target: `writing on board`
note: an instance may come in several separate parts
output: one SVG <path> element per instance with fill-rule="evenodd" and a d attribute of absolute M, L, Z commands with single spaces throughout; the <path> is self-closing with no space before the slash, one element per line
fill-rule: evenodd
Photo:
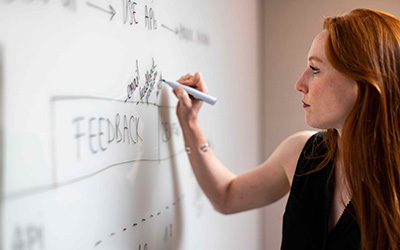
<path fill-rule="evenodd" d="M 31 224 L 23 227 L 21 226 L 16 226 L 12 240 L 12 250 L 20 250 L 41 249 L 39 250 L 44 249 L 44 242 L 43 227 L 41 226 Z"/>
<path fill-rule="evenodd" d="M 123 0 L 122 5 L 122 19 L 124 24 L 135 25 L 140 24 L 139 20 L 137 16 L 137 11 L 141 5 L 138 6 L 138 2 L 130 0 Z M 157 22 L 154 8 L 148 4 L 146 4 L 139 10 L 143 10 L 144 18 L 143 22 L 146 28 L 150 30 L 154 30 L 157 29 Z M 110 14 L 110 21 L 112 21 L 115 15 L 118 13 L 113 5 L 103 6 L 95 1 L 87 1 L 86 6 L 98 11 Z M 77 11 L 77 4 L 76 0 L 59 0 L 52 2 L 56 2 L 65 9 L 73 11 Z M 6 3 L 10 4 L 16 2 L 30 3 L 47 4 L 49 3 L 49 0 L 32 0 L 28 1 L 8 0 L 1 0 L 0 2 Z"/>
<path fill-rule="evenodd" d="M 209 36 L 205 33 L 204 32 L 196 31 L 191 28 L 181 24 L 178 27 L 172 28 L 162 23 L 161 27 L 173 33 L 181 40 L 187 41 L 190 42 L 196 42 L 203 45 L 209 45 L 210 41 L 210 40 Z"/>
<path fill-rule="evenodd" d="M 128 0 L 124 0 L 123 3 L 123 18 L 124 24 L 129 23 L 130 25 L 137 24 L 139 23 L 136 16 L 136 11 L 137 3 L 134 1 Z"/>
<path fill-rule="evenodd" d="M 101 151 L 106 151 L 110 144 L 115 143 L 131 143 L 135 144 L 143 140 L 139 133 L 140 117 L 123 115 L 123 118 L 118 112 L 112 122 L 109 118 L 101 117 L 91 117 L 87 118 L 82 116 L 73 119 L 72 122 L 75 127 L 75 135 L 77 150 L 77 158 L 79 161 L 81 153 L 82 147 L 81 148 L 82 139 L 86 138 L 91 153 L 95 154 Z M 87 131 L 82 131 L 81 125 L 83 122 L 87 122 Z"/>
<path fill-rule="evenodd" d="M 152 64 L 151 69 L 146 71 L 145 76 L 145 83 L 139 88 L 140 83 L 140 79 L 139 66 L 138 60 L 136 60 L 135 76 L 127 86 L 127 95 L 124 102 L 126 102 L 132 98 L 136 90 L 139 89 L 140 101 L 149 104 L 150 97 L 153 92 L 155 87 L 157 88 L 156 90 L 155 99 L 157 100 L 162 88 L 162 74 L 156 71 L 157 66 L 155 63 L 154 58 L 152 58 Z M 159 75 L 159 78 L 156 77 Z"/>
<path fill-rule="evenodd" d="M 128 83 L 127 90 L 127 99 L 126 97 L 125 102 L 130 99 L 139 85 L 140 83 L 140 78 L 139 69 L 138 60 L 136 60 L 135 76 L 129 84 Z"/>
<path fill-rule="evenodd" d="M 157 87 L 156 98 L 157 100 L 160 93 L 162 82 L 162 77 L 161 73 L 160 76 L 157 81 L 157 77 L 158 73 L 156 70 L 157 65 L 156 67 L 154 60 L 154 58 L 152 58 L 152 65 L 150 70 L 146 71 L 145 78 L 145 82 L 143 86 L 139 87 L 140 99 L 143 103 L 145 98 L 146 103 L 149 104 L 149 99 L 154 89 L 156 82 L 157 82 Z"/>
<path fill-rule="evenodd" d="M 171 43 L 172 48 L 184 53 L 184 48 L 174 47 L 186 42 L 191 42 L 190 47 L 206 43 L 194 24 L 196 20 L 172 26 L 178 28 L 177 35 L 161 27 L 163 14 L 154 1 L 94 0 L 75 1 L 59 0 L 0 0 L 0 9 L 21 10 L 34 14 L 21 13 L 21 23 L 31 19 L 23 29 L 15 28 L 16 32 L 29 30 L 34 42 L 46 43 L 40 57 L 32 58 L 32 63 L 43 69 L 38 71 L 32 82 L 41 86 L 40 97 L 32 94 L 33 104 L 38 106 L 39 116 L 33 111 L 30 116 L 44 117 L 28 127 L 35 133 L 41 131 L 38 147 L 29 147 L 38 158 L 42 145 L 46 162 L 40 168 L 38 163 L 30 168 L 45 177 L 33 181 L 21 189 L 12 187 L 5 200 L 5 221 L 6 248 L 12 250 L 75 249 L 113 249 L 106 246 L 129 242 L 130 249 L 169 249 L 180 239 L 183 221 L 180 216 L 201 215 L 203 210 L 199 199 L 193 203 L 189 213 L 181 213 L 187 206 L 183 204 L 174 210 L 176 202 L 175 196 L 183 189 L 188 189 L 188 204 L 192 200 L 191 183 L 181 182 L 181 171 L 187 160 L 174 107 L 166 106 L 177 101 L 171 96 L 170 89 L 162 95 L 162 75 L 166 76 L 158 57 L 165 56 L 164 52 L 153 47 Z M 90 58 L 93 46 L 92 38 L 100 38 L 95 43 L 110 49 L 107 57 L 100 53 Z M 37 34 L 34 29 L 42 29 L 40 24 L 52 22 L 52 26 L 57 33 L 44 28 Z M 154 42 L 149 40 L 149 46 L 140 51 L 140 43 L 149 39 L 161 39 Z M 28 171 L 11 171 L 22 178 Z M 71 193 L 77 196 L 72 198 L 59 193 Z M 94 221 L 102 217 L 101 227 Z M 89 32 L 95 34 L 88 36 L 76 36 Z M 112 49 L 114 45 L 121 45 L 116 52 Z M 72 77 L 73 68 L 80 72 Z M 49 56 L 60 60 L 45 60 Z M 200 51 L 205 52 L 207 48 L 201 46 Z M 98 70 L 108 66 L 110 70 Z M 159 182 L 160 187 L 151 184 Z M 8 41 L 5 48 L 8 54 Z M 113 98 L 123 94 L 122 98 Z M 150 55 L 157 55 L 153 60 Z M 112 209 L 113 204 L 119 208 Z M 207 27 L 199 26 L 206 31 Z M 7 2 L 11 5 L 1 5 Z M 16 139 L 14 145 L 19 143 Z"/>
<path fill-rule="evenodd" d="M 156 17 L 156 11 L 152 5 L 153 1 L 146 3 L 148 4 L 139 3 L 133 0 L 122 0 L 122 24 L 127 25 L 134 26 L 142 24 L 148 30 L 157 30 L 159 21 Z M 172 27 L 163 23 L 160 26 L 173 33 L 181 40 L 191 42 L 196 42 L 202 45 L 210 45 L 210 36 L 204 32 L 198 31 L 183 24 L 179 24 L 177 27 Z M 114 6 L 110 4 L 107 6 L 102 6 L 94 1 L 87 1 L 85 6 L 104 13 L 108 14 L 107 18 L 111 21 L 117 20 L 114 16 L 119 15 L 119 13 Z M 64 8 L 76 12 L 78 7 L 76 0 L 58 0 L 57 2 Z M 25 3 L 35 3 L 48 4 L 50 0 L 33 0 L 29 1 L 22 1 Z M 18 2 L 18 0 L 0 0 L 0 2 L 9 3 Z M 140 21 L 138 14 L 141 14 L 142 18 Z"/>
<path fill-rule="evenodd" d="M 145 6 L 145 27 L 149 29 L 150 30 L 157 29 L 157 22 L 155 18 L 155 14 L 153 8 L 150 7 L 150 9 L 146 4 Z"/>
<path fill-rule="evenodd" d="M 135 24 L 135 25 L 139 24 L 139 22 L 137 16 L 137 8 L 138 4 L 136 1 L 128 0 L 123 0 L 123 20 L 124 24 L 128 24 L 127 23 L 131 25 Z M 150 30 L 157 29 L 157 21 L 155 17 L 155 13 L 154 9 L 146 4 L 144 10 L 144 19 L 145 27 Z"/>
<path fill-rule="evenodd" d="M 144 159 L 157 159 L 158 155 L 155 155 L 154 148 L 150 145 L 158 145 L 160 126 L 156 123 L 150 121 L 157 120 L 158 112 L 158 106 L 149 104 L 145 102 L 136 102 L 130 101 L 126 102 L 103 98 L 77 97 L 57 97 L 52 102 L 53 115 L 54 153 L 54 164 L 57 169 L 58 179 L 64 181 L 85 176 L 118 163 Z M 146 109 L 141 108 L 142 104 L 148 106 Z"/>
<path fill-rule="evenodd" d="M 56 3 L 65 9 L 72 11 L 75 11 L 77 5 L 76 0 L 54 0 L 56 1 L 51 1 Z M 6 4 L 17 2 L 29 3 L 48 4 L 49 2 L 49 0 L 32 0 L 28 1 L 14 0 L 1 0 L 0 3 L 8 3 Z"/>

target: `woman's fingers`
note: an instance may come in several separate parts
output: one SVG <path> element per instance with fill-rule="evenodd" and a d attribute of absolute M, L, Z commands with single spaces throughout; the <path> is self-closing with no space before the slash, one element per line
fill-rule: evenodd
<path fill-rule="evenodd" d="M 196 89 L 208 94 L 208 89 L 205 83 L 201 74 L 201 73 L 198 72 L 194 75 L 188 74 L 182 77 L 178 80 L 178 82 L 185 85 L 190 86 Z"/>
<path fill-rule="evenodd" d="M 197 115 L 202 105 L 203 101 L 194 98 L 190 96 L 186 90 L 181 87 L 176 87 L 173 91 L 179 100 L 177 107 L 177 114 L 181 123 L 183 121 L 193 120 L 197 119 Z M 193 74 L 188 74 L 182 77 L 178 80 L 181 84 L 195 88 L 203 92 L 208 93 L 208 90 L 200 73 Z"/>
<path fill-rule="evenodd" d="M 177 81 L 181 83 L 188 80 L 189 79 L 193 76 L 193 75 L 189 73 L 187 74 L 186 75 L 181 77 L 181 78 Z"/>
<path fill-rule="evenodd" d="M 201 73 L 197 72 L 193 75 L 192 79 L 193 85 L 194 83 L 195 88 L 207 94 L 208 94 L 208 89 L 204 81 Z"/>
<path fill-rule="evenodd" d="M 192 106 L 192 101 L 189 96 L 187 92 L 182 88 L 181 87 L 177 87 L 174 91 L 175 95 L 177 96 L 179 100 L 182 104 L 183 106 L 190 109 Z"/>

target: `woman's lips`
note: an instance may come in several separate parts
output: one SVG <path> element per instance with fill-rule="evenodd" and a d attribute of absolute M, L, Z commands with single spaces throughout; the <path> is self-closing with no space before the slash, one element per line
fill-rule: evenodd
<path fill-rule="evenodd" d="M 302 100 L 303 106 L 303 108 L 307 108 L 311 106 L 309 105 L 303 101 Z"/>

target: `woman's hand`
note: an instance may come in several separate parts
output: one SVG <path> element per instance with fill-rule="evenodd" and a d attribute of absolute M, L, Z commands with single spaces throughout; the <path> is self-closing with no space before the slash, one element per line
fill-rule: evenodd
<path fill-rule="evenodd" d="M 188 93 L 182 88 L 178 87 L 173 91 L 179 100 L 176 112 L 180 122 L 181 126 L 186 124 L 189 125 L 193 123 L 197 122 L 198 113 L 202 105 L 203 101 L 190 97 Z M 192 87 L 204 93 L 208 94 L 208 89 L 202 77 L 201 73 L 198 72 L 193 75 L 192 74 L 188 74 L 182 77 L 177 81 L 180 83 Z"/>

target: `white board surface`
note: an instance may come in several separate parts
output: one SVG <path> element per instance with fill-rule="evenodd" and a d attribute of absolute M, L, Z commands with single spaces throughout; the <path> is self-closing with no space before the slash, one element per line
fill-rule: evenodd
<path fill-rule="evenodd" d="M 216 106 L 203 105 L 200 122 L 216 153 L 234 172 L 241 173 L 257 165 L 259 156 L 258 99 L 258 1 L 98 0 L 0 0 L 0 77 L 1 99 L 1 221 L 0 248 L 6 250 L 79 249 L 261 249 L 262 237 L 259 232 L 261 220 L 257 211 L 231 216 L 224 216 L 215 212 L 196 182 L 184 150 L 182 134 L 175 112 L 177 102 L 170 88 L 161 84 L 160 79 L 174 80 L 187 73 L 202 72 L 212 94 L 218 98 Z"/>

